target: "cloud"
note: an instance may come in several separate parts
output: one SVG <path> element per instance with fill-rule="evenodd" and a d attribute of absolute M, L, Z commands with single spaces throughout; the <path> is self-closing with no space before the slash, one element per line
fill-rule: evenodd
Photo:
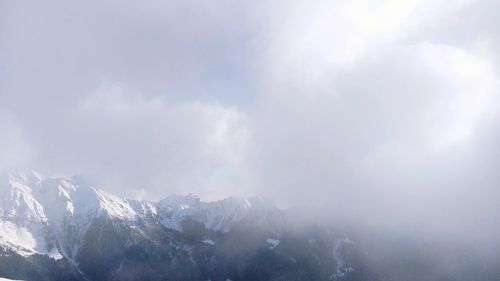
<path fill-rule="evenodd" d="M 32 144 L 27 138 L 20 123 L 18 121 L 14 114 L 5 109 L 0 108 L 0 132 L 2 132 L 0 139 L 0 171 L 3 171 L 7 169 L 25 169 L 33 160 L 35 152 L 35 149 Z"/>
<path fill-rule="evenodd" d="M 458 13 L 463 14 L 472 2 L 456 1 L 449 10 L 437 2 L 416 2 L 397 9 L 398 3 L 388 1 L 370 10 L 370 5 L 364 2 L 352 10 L 348 4 L 339 1 L 292 7 L 297 12 L 286 15 L 269 37 L 269 52 L 262 64 L 262 90 L 257 111 L 252 114 L 251 162 L 255 168 L 259 191 L 288 202 L 318 205 L 330 217 L 351 217 L 369 223 L 378 223 L 406 229 L 419 225 L 423 231 L 466 237 L 494 237 L 499 229 L 495 225 L 495 187 L 499 179 L 492 165 L 496 160 L 495 146 L 485 145 L 498 137 L 499 104 L 498 69 L 494 58 L 477 45 L 455 45 L 448 41 L 438 41 L 432 36 L 425 37 L 429 22 L 438 25 Z M 393 11 L 397 14 L 389 17 L 387 25 L 377 26 L 376 21 L 362 16 L 365 11 L 372 19 L 383 18 Z M 336 13 L 353 17 L 339 19 Z M 464 228 L 477 230 L 460 234 Z"/>
<path fill-rule="evenodd" d="M 494 51 L 500 47 L 500 30 L 496 24 L 496 1 L 482 0 L 431 1 L 296 1 L 260 1 L 236 4 L 230 1 L 203 1 L 195 3 L 182 1 L 90 1 L 70 5 L 59 1 L 41 4 L 4 3 L 0 12 L 0 82 L 0 130 L 10 137 L 0 140 L 4 154 L 0 166 L 31 165 L 50 174 L 86 173 L 99 179 L 105 188 L 122 195 L 156 200 L 170 193 L 197 193 L 207 198 L 235 195 L 264 194 L 287 206 L 301 203 L 326 207 L 327 213 L 357 217 L 367 221 L 383 221 L 406 226 L 417 223 L 459 234 L 461 223 L 474 227 L 476 236 L 496 233 L 494 213 L 498 213 L 498 143 L 500 136 L 498 56 Z"/>
<path fill-rule="evenodd" d="M 124 84 L 109 81 L 103 83 L 94 93 L 81 99 L 77 110 L 72 117 L 75 122 L 71 134 L 61 138 L 57 136 L 45 137 L 46 142 L 57 143 L 50 153 L 63 155 L 54 159 L 60 171 L 70 168 L 76 172 L 84 166 L 85 172 L 101 179 L 117 192 L 130 196 L 137 190 L 147 198 L 158 200 L 170 193 L 185 193 L 193 190 L 205 197 L 219 197 L 229 192 L 235 183 L 233 182 L 240 171 L 239 158 L 245 147 L 248 133 L 245 123 L 246 116 L 236 109 L 202 101 L 170 102 L 163 98 L 145 98 L 141 95 L 129 92 Z"/>
<path fill-rule="evenodd" d="M 269 165 L 302 169 L 300 162 L 311 161 L 306 167 L 326 169 L 326 177 L 343 176 L 345 167 L 353 165 L 352 169 L 359 170 L 365 165 L 388 169 L 396 167 L 402 168 L 401 164 L 414 165 L 413 161 L 425 155 L 438 154 L 450 147 L 470 144 L 469 139 L 484 116 L 495 112 L 498 99 L 497 75 L 487 61 L 454 47 L 425 43 L 415 46 L 392 47 L 362 63 L 336 74 L 306 90 L 281 93 L 269 93 L 262 110 L 256 115 L 262 124 L 257 130 L 262 129 L 256 136 L 261 137 L 263 144 L 258 148 L 263 150 L 263 157 L 273 157 L 274 148 L 268 142 L 287 143 L 274 160 L 284 161 L 283 166 L 275 163 Z M 284 171 L 288 176 L 301 177 L 300 171 Z M 289 83 L 302 83 L 292 76 Z M 289 161 L 295 154 L 299 163 Z M 316 181 L 322 176 L 305 177 Z M 308 182 L 299 182 L 298 185 L 306 186 Z M 341 168 L 339 172 L 335 172 L 335 167 Z M 324 184 L 324 180 L 319 180 L 320 185 Z M 270 152 L 265 147 L 272 147 Z"/>

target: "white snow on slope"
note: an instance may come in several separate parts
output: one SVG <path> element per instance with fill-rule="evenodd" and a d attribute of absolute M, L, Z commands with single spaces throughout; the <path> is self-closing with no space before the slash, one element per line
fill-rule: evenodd
<path fill-rule="evenodd" d="M 99 190 L 94 189 L 97 196 L 99 202 L 100 210 L 104 211 L 108 214 L 113 217 L 129 220 L 133 220 L 137 215 L 133 209 L 128 203 L 127 201 L 116 196 Z"/>
<path fill-rule="evenodd" d="M 126 221 L 130 227 L 140 229 L 140 220 L 145 219 L 152 219 L 156 220 L 168 229 L 182 231 L 182 225 L 185 220 L 190 219 L 203 223 L 205 227 L 214 231 L 227 232 L 237 222 L 245 218 L 251 213 L 259 219 L 267 218 L 269 210 L 275 211 L 274 206 L 258 198 L 245 199 L 232 197 L 212 202 L 203 202 L 196 196 L 191 194 L 186 196 L 172 195 L 157 203 L 153 202 L 128 199 L 124 199 L 100 190 L 87 182 L 82 177 L 64 178 L 45 178 L 37 173 L 33 172 L 26 174 L 19 173 L 10 174 L 5 177 L 0 176 L 0 193 L 8 195 L 0 198 L 0 247 L 12 249 L 24 255 L 39 253 L 58 259 L 64 256 L 71 262 L 77 255 L 82 239 L 94 219 L 103 217 L 115 220 Z M 204 243 L 210 244 L 207 239 Z"/>
<path fill-rule="evenodd" d="M 38 189 L 43 179 L 38 173 L 23 174 L 17 173 L 15 174 L 9 174 L 0 179 L 0 192 L 3 196 L 0 200 L 0 246 L 16 251 L 21 255 L 29 255 L 37 253 L 47 255 L 56 258 L 61 256 L 54 247 L 47 245 L 47 229 L 48 221 L 43 207 L 33 194 L 33 189 Z"/>
<path fill-rule="evenodd" d="M 15 173 L 0 179 L 0 192 L 5 195 L 0 200 L 0 246 L 13 250 L 22 255 L 29 255 L 37 253 L 47 255 L 59 260 L 62 256 L 57 246 L 64 246 L 68 237 L 67 228 L 77 234 L 72 241 L 77 241 L 85 230 L 80 231 L 79 228 L 85 227 L 86 223 L 82 218 L 92 219 L 91 214 L 105 214 L 122 218 L 131 216 L 131 207 L 123 203 L 124 201 L 103 193 L 87 186 L 82 186 L 70 179 L 44 179 L 36 173 L 25 174 Z"/>
<path fill-rule="evenodd" d="M 204 224 L 206 228 L 216 231 L 225 232 L 229 231 L 235 222 L 242 220 L 245 216 L 249 214 L 250 210 L 256 210 L 253 203 L 261 200 L 257 198 L 249 198 L 251 199 L 231 197 L 217 201 L 209 202 L 203 202 L 196 196 L 191 194 L 186 196 L 172 195 L 163 200 L 158 203 L 158 215 L 162 224 L 167 228 L 182 231 L 182 222 L 188 218 L 198 221 Z M 261 204 L 259 206 L 263 210 L 268 207 Z"/>
<path fill-rule="evenodd" d="M 37 242 L 33 234 L 28 231 L 25 227 L 20 227 L 15 224 L 11 222 L 5 221 L 0 221 L 0 245 L 5 245 L 10 247 L 8 248 L 15 248 L 20 254 L 25 255 L 33 254 L 35 249 L 37 245 Z"/>
<path fill-rule="evenodd" d="M 22 174 L 10 174 L 0 180 L 0 194 L 2 194 L 0 201 L 0 218 L 14 220 L 18 223 L 25 226 L 34 223 L 40 223 L 46 221 L 46 218 L 41 205 L 32 195 L 32 186 L 34 187 L 38 186 L 40 181 L 24 175 Z M 29 180 L 35 180 L 32 182 Z"/>
<path fill-rule="evenodd" d="M 332 254 L 335 260 L 336 260 L 336 264 L 335 273 L 330 276 L 330 279 L 337 280 L 342 277 L 346 275 L 345 274 L 354 270 L 352 267 L 346 267 L 346 263 L 344 260 L 342 253 L 342 245 L 345 244 L 354 244 L 354 242 L 350 239 L 346 237 L 347 238 L 339 239 L 335 240 L 335 245 L 332 251 Z"/>
<path fill-rule="evenodd" d="M 22 281 L 24 280 L 13 279 L 9 279 L 1 277 L 0 276 L 0 281 Z"/>
<path fill-rule="evenodd" d="M 276 248 L 280 244 L 280 240 L 278 239 L 277 239 L 270 238 L 266 239 L 266 242 L 271 245 L 270 246 L 269 248 L 271 249 L 271 250 Z"/>
<path fill-rule="evenodd" d="M 201 243 L 204 243 L 210 245 L 215 245 L 215 242 L 213 240 L 209 239 L 205 239 L 201 241 L 203 242 Z"/>

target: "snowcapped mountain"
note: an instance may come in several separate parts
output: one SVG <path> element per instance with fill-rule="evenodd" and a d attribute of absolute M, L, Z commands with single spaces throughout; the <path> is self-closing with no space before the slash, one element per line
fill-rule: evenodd
<path fill-rule="evenodd" d="M 22 255 L 27 255 L 36 253 L 49 254 L 58 257 L 57 248 L 54 252 L 54 247 L 47 242 L 48 228 L 48 220 L 43 207 L 35 198 L 33 194 L 33 188 L 38 188 L 41 184 L 41 179 L 38 174 L 33 173 L 29 175 L 9 175 L 0 181 L 0 191 L 3 195 L 0 201 L 0 245 L 15 250 Z"/>
<path fill-rule="evenodd" d="M 259 264 L 262 260 L 276 259 L 286 263 L 292 268 L 299 258 L 292 248 L 302 244 L 323 262 L 317 268 L 322 278 L 316 280 L 329 279 L 349 264 L 344 259 L 338 264 L 339 251 L 334 252 L 338 238 L 313 233 L 314 238 L 302 239 L 303 234 L 293 234 L 287 220 L 286 212 L 259 198 L 240 198 L 232 197 L 212 202 L 205 202 L 191 194 L 186 196 L 172 195 L 158 202 L 144 201 L 120 198 L 101 190 L 78 177 L 68 178 L 46 178 L 36 172 L 24 174 L 7 174 L 0 179 L 0 235 L 0 276 L 28 280 L 224 280 L 255 274 L 242 269 L 249 263 Z M 253 260 L 255 255 L 265 255 L 259 259 Z M 14 269 L 20 264 L 26 264 L 23 268 Z"/>
<path fill-rule="evenodd" d="M 484 260 L 470 256 L 469 251 L 462 251 L 461 262 L 473 269 L 465 271 L 448 271 L 448 261 L 457 256 L 457 249 L 447 253 L 447 245 L 412 244 L 410 240 L 394 238 L 386 233 L 378 234 L 371 229 L 352 229 L 320 222 L 308 222 L 300 215 L 306 212 L 301 208 L 283 210 L 260 198 L 241 198 L 233 197 L 211 202 L 204 202 L 194 195 L 171 195 L 157 202 L 121 198 L 103 191 L 80 177 L 66 178 L 47 178 L 37 173 L 0 175 L 0 280 L 50 281 L 153 280 L 180 281 L 188 280 L 235 281 L 280 281 L 291 280 L 312 281 L 335 280 L 339 281 L 424 280 L 479 280 L 490 281 L 497 280 L 499 266 L 484 266 Z M 495 259 L 489 263 L 500 264 Z"/>
<path fill-rule="evenodd" d="M 233 223 L 242 219 L 249 213 L 253 206 L 263 207 L 262 200 L 257 198 L 246 199 L 233 197 L 213 202 L 203 202 L 196 196 L 191 194 L 186 196 L 173 195 L 166 198 L 157 203 L 127 199 L 123 199 L 98 189 L 76 178 L 52 178 L 46 179 L 35 171 L 27 174 L 10 174 L 0 184 L 0 192 L 7 195 L 0 200 L 0 224 L 3 229 L 0 233 L 1 245 L 17 250 L 24 255 L 38 253 L 59 256 L 59 249 L 68 252 L 76 251 L 77 243 L 85 233 L 89 225 L 94 219 L 106 217 L 110 219 L 116 219 L 133 224 L 141 220 L 155 219 L 166 228 L 181 231 L 183 222 L 188 219 L 196 220 L 204 224 L 210 230 L 228 232 Z M 272 205 L 266 205 L 267 210 L 278 212 Z M 56 244 L 44 243 L 48 241 Z"/>

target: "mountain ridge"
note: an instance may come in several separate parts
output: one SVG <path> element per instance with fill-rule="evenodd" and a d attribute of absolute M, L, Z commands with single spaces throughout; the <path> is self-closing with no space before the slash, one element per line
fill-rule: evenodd
<path fill-rule="evenodd" d="M 301 234 L 293 234 L 286 211 L 259 197 L 244 198 L 233 197 L 207 202 L 192 194 L 184 195 L 171 195 L 157 202 L 122 198 L 104 191 L 78 178 L 47 178 L 36 172 L 11 174 L 0 180 L 0 192 L 6 195 L 0 202 L 0 262 L 13 265 L 26 264 L 27 269 L 0 268 L 0 276 L 29 280 L 214 280 L 254 280 L 255 274 L 287 276 L 298 270 L 306 277 L 310 275 L 318 280 L 337 280 L 348 263 L 332 252 L 340 240 L 325 232 L 310 234 L 319 236 L 308 240 Z M 314 264 L 314 274 L 307 273 L 309 265 L 296 266 L 304 253 L 295 251 L 294 247 L 302 247 L 318 260 Z M 266 261 L 276 264 L 274 269 L 262 267 L 261 262 Z"/>
<path fill-rule="evenodd" d="M 199 220 L 204 222 L 205 226 L 216 231 L 228 231 L 233 221 L 238 220 L 243 213 L 252 207 L 252 201 L 261 206 L 265 204 L 258 197 L 250 198 L 229 197 L 214 201 L 203 201 L 197 196 L 193 194 L 184 195 L 170 195 L 157 202 L 152 201 L 121 198 L 90 185 L 81 182 L 74 178 L 45 178 L 37 172 L 32 172 L 28 174 L 21 173 L 9 174 L 7 181 L 0 185 L 0 191 L 10 194 L 10 198 L 4 199 L 0 205 L 0 218 L 4 221 L 14 221 L 23 225 L 23 221 L 29 223 L 34 221 L 43 225 L 58 227 L 60 223 L 72 217 L 91 216 L 106 216 L 124 220 L 133 221 L 150 216 L 159 216 L 159 221 L 167 228 L 182 231 L 181 222 L 189 217 L 197 215 Z M 268 203 L 266 208 L 278 208 Z"/>

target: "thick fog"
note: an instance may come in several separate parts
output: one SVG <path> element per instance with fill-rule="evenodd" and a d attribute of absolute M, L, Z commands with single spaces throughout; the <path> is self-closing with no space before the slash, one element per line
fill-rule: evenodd
<path fill-rule="evenodd" d="M 37 170 L 48 175 L 69 175 L 82 173 L 98 180 L 103 188 L 122 196 L 158 200 L 171 193 L 195 193 L 208 200 L 231 195 L 241 196 L 259 195 L 271 198 L 282 206 L 310 205 L 326 216 L 359 219 L 362 223 L 401 227 L 423 236 L 455 237 L 490 242 L 495 241 L 500 229 L 500 95 L 499 74 L 500 26 L 497 15 L 500 2 L 492 0 L 282 1 L 68 1 L 0 1 L 0 170 Z"/>

